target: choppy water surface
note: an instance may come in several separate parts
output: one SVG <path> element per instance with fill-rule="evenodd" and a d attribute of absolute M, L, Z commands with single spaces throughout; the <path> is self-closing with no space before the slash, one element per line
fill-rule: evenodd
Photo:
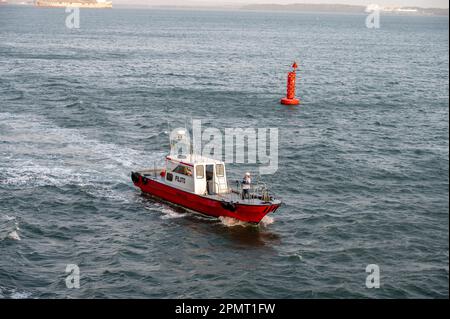
<path fill-rule="evenodd" d="M 137 10 L 81 10 L 81 29 L 67 30 L 64 10 L 0 7 L 0 298 L 77 298 L 81 297 L 156 298 L 225 297 L 250 298 L 448 297 L 448 180 L 448 65 L 448 17 L 382 17 L 380 30 L 367 30 L 364 16 L 239 12 L 208 12 Z M 286 204 L 260 227 L 249 227 L 228 219 L 214 220 L 173 209 L 143 196 L 131 184 L 129 171 L 154 164 L 168 149 L 167 120 L 175 126 L 193 118 L 202 119 L 205 127 L 279 127 L 279 171 L 263 178 Z M 280 106 L 277 100 L 283 95 L 287 68 L 293 59 L 299 60 L 302 67 L 298 90 L 304 105 L 291 108 Z M 66 264 L 78 264 L 81 271 L 81 289 L 68 290 L 64 284 Z M 379 264 L 381 271 L 381 288 L 373 291 L 365 287 L 367 264 Z M 232 165 L 230 174 L 233 178 L 255 167 Z"/>

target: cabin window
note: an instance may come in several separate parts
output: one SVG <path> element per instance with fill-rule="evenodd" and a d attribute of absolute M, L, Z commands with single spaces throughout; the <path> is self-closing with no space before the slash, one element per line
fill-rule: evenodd
<path fill-rule="evenodd" d="M 167 173 L 166 176 L 166 180 L 169 181 L 173 181 L 173 174 L 171 173 Z"/>
<path fill-rule="evenodd" d="M 192 176 L 192 169 L 189 167 L 183 165 L 179 165 L 172 171 L 175 173 L 184 175 L 188 176 Z"/>
<path fill-rule="evenodd" d="M 224 175 L 224 165 L 222 164 L 217 164 L 216 167 L 216 175 L 219 177 L 223 177 Z"/>
<path fill-rule="evenodd" d="M 203 179 L 204 177 L 204 166 L 202 165 L 197 165 L 196 168 L 196 177 L 199 179 Z"/>

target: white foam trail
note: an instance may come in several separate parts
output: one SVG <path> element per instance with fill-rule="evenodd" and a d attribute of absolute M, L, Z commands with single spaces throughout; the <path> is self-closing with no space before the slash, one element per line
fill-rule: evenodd
<path fill-rule="evenodd" d="M 163 214 L 161 218 L 162 219 L 174 219 L 186 217 L 187 213 L 179 213 L 169 208 L 162 208 L 161 211 Z"/>
<path fill-rule="evenodd" d="M 124 146 L 103 142 L 86 137 L 80 130 L 60 127 L 45 118 L 34 115 L 0 113 L 0 126 L 6 127 L 1 132 L 0 140 L 6 142 L 0 151 L 4 163 L 0 162 L 1 175 L 0 184 L 24 187 L 51 186 L 77 185 L 85 188 L 85 191 L 94 196 L 125 200 L 127 199 L 119 192 L 112 190 L 110 185 L 120 182 L 130 184 L 129 172 L 136 169 L 153 166 L 153 161 L 163 160 L 164 152 L 150 154 Z"/>

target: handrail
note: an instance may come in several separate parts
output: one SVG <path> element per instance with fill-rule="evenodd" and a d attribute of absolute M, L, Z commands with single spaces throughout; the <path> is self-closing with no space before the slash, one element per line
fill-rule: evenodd
<path fill-rule="evenodd" d="M 249 197 L 243 198 L 242 187 L 242 182 L 236 180 L 236 184 L 237 190 L 235 190 L 231 186 L 231 191 L 239 195 L 239 198 L 243 200 L 247 200 L 249 201 L 256 198 L 261 198 L 261 199 L 266 201 L 270 201 L 271 198 L 269 189 L 268 189 L 266 184 L 258 179 L 255 183 L 250 185 Z"/>

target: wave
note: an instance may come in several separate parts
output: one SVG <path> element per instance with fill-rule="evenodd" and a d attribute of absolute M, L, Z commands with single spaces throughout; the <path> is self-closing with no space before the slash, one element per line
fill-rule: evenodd
<path fill-rule="evenodd" d="M 12 92 L 7 92 L 13 97 L 6 97 L 6 100 L 9 101 L 18 101 L 24 99 L 24 93 L 25 92 L 16 90 Z"/>
<path fill-rule="evenodd" d="M 0 298 L 19 299 L 30 299 L 33 293 L 25 291 L 20 291 L 15 288 L 8 288 L 0 286 Z"/>
<path fill-rule="evenodd" d="M 0 241 L 7 240 L 5 239 L 13 240 L 17 240 L 17 241 L 21 240 L 19 234 L 18 235 L 19 228 L 19 224 L 15 217 L 11 217 L 7 215 L 0 215 Z"/>

